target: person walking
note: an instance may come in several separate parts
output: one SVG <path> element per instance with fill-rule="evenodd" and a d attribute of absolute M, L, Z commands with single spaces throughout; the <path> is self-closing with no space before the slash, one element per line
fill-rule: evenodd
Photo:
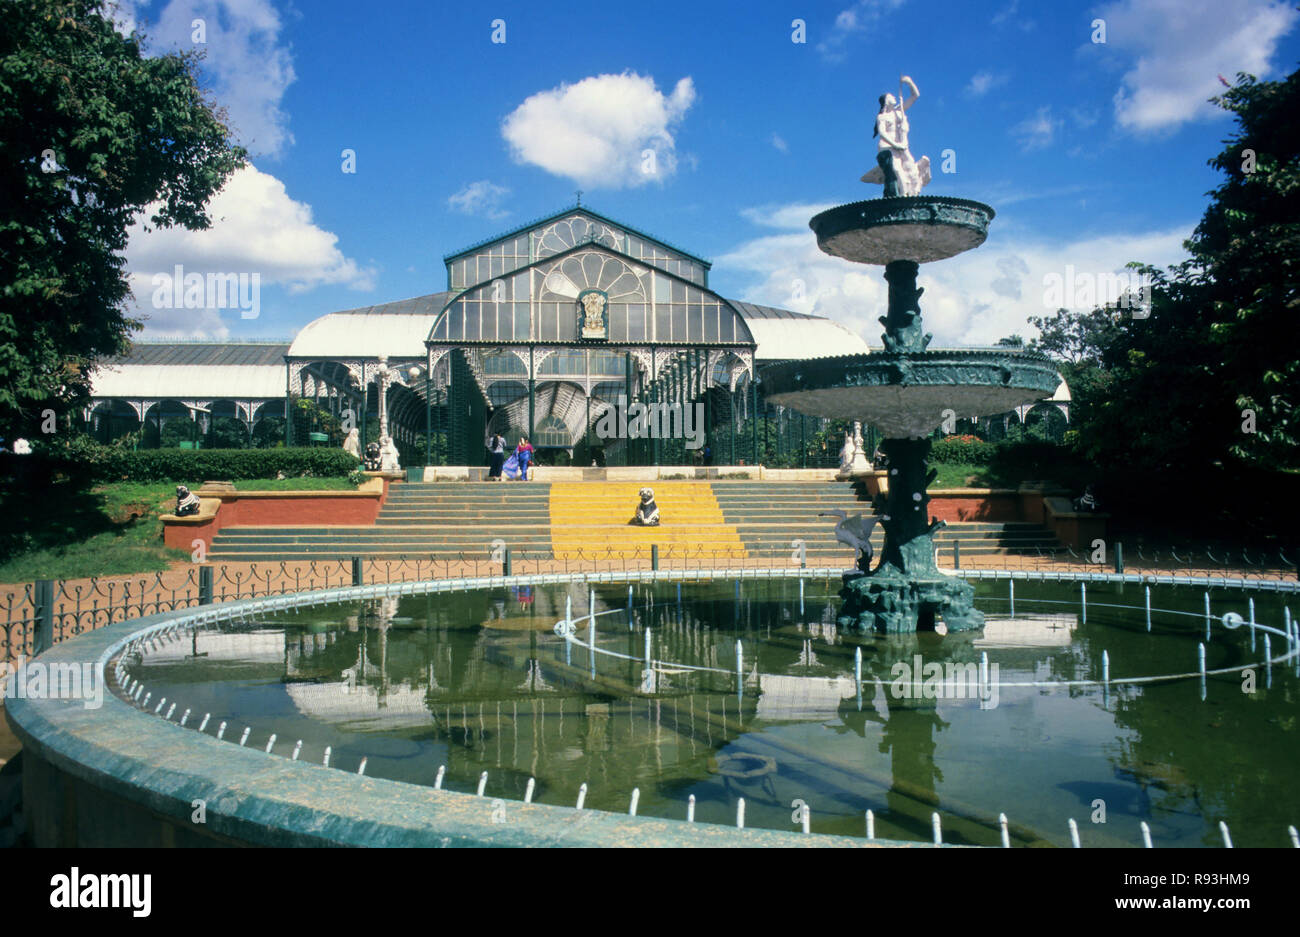
<path fill-rule="evenodd" d="M 521 435 L 519 443 L 515 449 L 514 454 L 517 460 L 519 469 L 519 481 L 528 481 L 528 470 L 534 450 L 527 438 Z"/>
<path fill-rule="evenodd" d="M 503 466 L 505 459 L 505 439 L 498 433 L 493 433 L 486 444 L 490 457 L 489 480 L 501 480 Z"/>

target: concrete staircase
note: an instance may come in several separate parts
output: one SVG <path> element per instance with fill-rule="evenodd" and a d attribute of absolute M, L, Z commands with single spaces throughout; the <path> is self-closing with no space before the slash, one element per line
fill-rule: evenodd
<path fill-rule="evenodd" d="M 850 514 L 872 514 L 870 503 L 857 486 L 848 482 L 792 482 L 714 481 L 712 486 L 727 523 L 734 525 L 751 556 L 777 557 L 783 555 L 796 558 L 801 540 L 808 565 L 853 563 L 852 550 L 835 539 L 834 529 L 839 520 L 838 516 L 822 517 L 818 514 L 838 509 Z M 1034 553 L 1060 546 L 1048 530 L 1038 525 L 1014 522 L 952 522 L 935 535 L 944 565 L 951 564 L 954 543 L 959 543 L 962 557 L 996 554 Z M 877 524 L 871 539 L 877 556 L 883 548 L 883 529 Z"/>
<path fill-rule="evenodd" d="M 548 558 L 552 555 L 549 510 L 550 484 L 531 482 L 467 482 L 463 483 L 394 484 L 373 527 L 227 527 L 217 534 L 208 555 L 211 561 L 247 561 L 333 559 L 361 556 L 383 559 L 432 556 L 440 560 L 484 560 L 494 553 L 494 540 L 511 547 L 513 558 Z"/>
<path fill-rule="evenodd" d="M 550 514 L 552 545 L 557 559 L 599 556 L 627 556 L 649 558 L 652 545 L 658 545 L 662 555 L 743 558 L 747 555 L 737 530 L 726 520 L 710 484 L 694 481 L 613 482 L 554 483 L 551 487 Z M 661 527 L 642 527 L 628 524 L 639 501 L 639 490 L 647 485 L 653 488 L 661 514 Z"/>
<path fill-rule="evenodd" d="M 651 481 L 664 523 L 658 529 L 628 526 L 644 481 L 565 482 L 487 482 L 394 484 L 374 526 L 227 527 L 217 535 L 208 554 L 211 561 L 331 560 L 359 556 L 381 559 L 434 558 L 440 561 L 484 560 L 501 554 L 494 546 L 509 546 L 515 560 L 649 558 L 652 545 L 657 545 L 662 558 L 724 559 L 762 558 L 798 564 L 800 540 L 807 565 L 851 565 L 852 551 L 834 539 L 835 518 L 817 515 L 836 509 L 870 514 L 871 509 L 851 484 L 842 482 L 769 482 L 739 481 Z M 961 556 L 1033 552 L 1059 546 L 1048 531 L 1038 525 L 1014 523 L 956 523 L 945 528 L 935 537 L 946 566 L 951 562 L 953 543 L 960 543 Z M 878 527 L 872 541 L 879 554 L 884 535 Z"/>

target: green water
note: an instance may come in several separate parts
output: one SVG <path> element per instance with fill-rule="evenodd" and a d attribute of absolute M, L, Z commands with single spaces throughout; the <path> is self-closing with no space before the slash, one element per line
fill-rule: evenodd
<path fill-rule="evenodd" d="M 1105 649 L 1113 678 L 1194 671 L 1205 628 L 1202 591 L 1154 589 L 1153 605 L 1194 615 L 1157 614 L 1147 633 L 1141 587 L 1090 585 L 1086 623 L 1081 621 L 1078 586 L 1017 583 L 1015 617 L 1010 617 L 1006 583 L 979 583 L 978 603 L 990 622 L 983 633 L 857 637 L 836 630 L 837 581 L 790 581 L 732 583 L 684 584 L 637 585 L 629 615 L 626 584 L 597 587 L 597 660 L 552 632 L 570 598 L 577 619 L 589 609 L 585 585 L 491 590 L 303 610 L 169 644 L 128 668 L 153 693 L 192 710 L 190 731 L 210 712 L 208 735 L 224 720 L 230 742 L 252 727 L 247 745 L 261 749 L 275 732 L 274 753 L 288 756 L 301 738 L 302 760 L 320 763 L 329 745 L 332 767 L 354 772 L 365 756 L 366 774 L 429 786 L 445 764 L 445 788 L 472 792 L 487 770 L 486 796 L 521 800 L 529 777 L 537 778 L 536 802 L 572 806 L 585 782 L 588 807 L 625 812 L 636 787 L 640 814 L 685 819 L 687 798 L 695 795 L 697 822 L 734 823 L 737 798 L 746 799 L 746 825 L 794 830 L 796 801 L 809 804 L 813 831 L 864 836 L 864 811 L 873 810 L 877 837 L 930 841 L 932 812 L 940 812 L 946 842 L 998 845 L 998 813 L 1010 817 L 1013 844 L 1069 845 L 1067 819 L 1076 819 L 1084 846 L 1140 846 L 1139 820 L 1148 822 L 1156 846 L 1218 846 L 1218 821 L 1227 821 L 1237 846 L 1288 846 L 1286 826 L 1300 821 L 1291 796 L 1300 752 L 1296 704 L 1300 683 L 1291 664 L 1258 669 L 1253 690 L 1234 674 L 1197 679 L 1133 686 L 1001 689 L 980 699 L 977 684 L 923 682 L 927 663 L 958 663 L 972 676 L 985 652 L 1000 684 L 1100 679 Z M 1263 660 L 1262 636 L 1252 654 L 1248 627 L 1227 631 L 1217 620 L 1226 611 L 1247 614 L 1246 593 L 1215 590 L 1209 669 Z M 1281 625 L 1281 597 L 1258 594 L 1257 620 Z M 648 674 L 642 661 L 647 626 L 660 667 Z M 736 679 L 736 640 L 743 642 L 742 681 Z M 862 649 L 862 683 L 854 680 L 854 651 Z"/>

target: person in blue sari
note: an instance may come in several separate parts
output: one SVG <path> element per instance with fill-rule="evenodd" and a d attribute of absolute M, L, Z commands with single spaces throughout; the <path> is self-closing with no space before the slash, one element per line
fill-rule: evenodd
<path fill-rule="evenodd" d="M 514 452 L 513 457 L 517 460 L 519 472 L 519 480 L 526 481 L 528 477 L 528 470 L 534 450 L 526 437 L 521 436 L 520 440 Z"/>

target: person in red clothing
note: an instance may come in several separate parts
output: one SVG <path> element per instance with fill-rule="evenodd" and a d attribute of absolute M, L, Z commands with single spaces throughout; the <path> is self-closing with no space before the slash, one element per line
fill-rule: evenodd
<path fill-rule="evenodd" d="M 526 437 L 521 436 L 518 444 L 514 453 L 517 459 L 520 471 L 519 481 L 527 481 L 528 477 L 528 470 L 534 450 Z"/>

